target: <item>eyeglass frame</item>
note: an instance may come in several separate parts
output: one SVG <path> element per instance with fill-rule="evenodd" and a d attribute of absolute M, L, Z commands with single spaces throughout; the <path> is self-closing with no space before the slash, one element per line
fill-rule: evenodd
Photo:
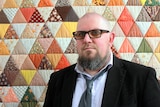
<path fill-rule="evenodd" d="M 109 30 L 97 29 L 91 29 L 93 30 L 85 31 L 76 31 L 72 33 L 74 38 L 77 40 L 81 40 L 84 39 L 86 34 L 88 34 L 91 39 L 98 38 L 100 38 L 103 32 L 104 33 L 109 33 L 110 31 Z M 94 37 L 91 33 L 93 31 L 100 31 L 100 34 L 98 36 Z M 82 38 L 77 39 L 76 37 L 76 33 L 79 33 L 77 32 L 81 32 L 83 36 L 80 37 Z"/>

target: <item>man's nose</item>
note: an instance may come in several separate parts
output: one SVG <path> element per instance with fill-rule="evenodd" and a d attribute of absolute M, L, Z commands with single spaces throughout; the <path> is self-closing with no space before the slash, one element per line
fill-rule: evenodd
<path fill-rule="evenodd" d="M 92 40 L 90 37 L 88 33 L 86 33 L 84 37 L 84 41 L 87 42 L 91 42 Z"/>

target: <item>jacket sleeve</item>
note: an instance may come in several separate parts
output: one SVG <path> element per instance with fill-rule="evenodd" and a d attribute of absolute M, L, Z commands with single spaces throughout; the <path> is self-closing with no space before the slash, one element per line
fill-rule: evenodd
<path fill-rule="evenodd" d="M 151 68 L 150 71 L 147 76 L 145 85 L 144 89 L 143 98 L 143 104 L 144 106 L 142 107 L 160 107 L 160 85 L 156 77 L 156 73 L 154 69 Z"/>

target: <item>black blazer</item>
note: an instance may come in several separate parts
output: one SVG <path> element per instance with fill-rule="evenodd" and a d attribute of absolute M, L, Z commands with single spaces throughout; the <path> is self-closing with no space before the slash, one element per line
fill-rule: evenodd
<path fill-rule="evenodd" d="M 106 81 L 104 93 L 101 107 L 160 107 L 160 86 L 156 77 L 156 73 L 154 69 L 149 67 L 145 67 L 145 66 L 130 62 L 114 57 L 113 66 L 108 72 L 108 76 Z M 48 88 L 44 104 L 44 107 L 71 107 L 72 103 L 73 93 L 75 88 L 77 75 L 76 71 L 74 70 L 75 66 L 75 64 L 68 67 L 57 72 L 54 72 L 51 76 L 48 84 Z"/>

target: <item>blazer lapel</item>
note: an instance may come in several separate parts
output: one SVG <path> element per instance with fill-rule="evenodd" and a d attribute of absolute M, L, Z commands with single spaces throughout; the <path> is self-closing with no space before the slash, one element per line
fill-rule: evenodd
<path fill-rule="evenodd" d="M 114 60 L 112 68 L 108 71 L 108 74 L 105 86 L 103 98 L 102 105 L 102 107 L 115 107 L 115 106 L 118 102 L 118 101 L 120 94 L 124 79 L 126 72 L 123 68 L 124 68 L 123 65 L 120 60 L 115 57 L 114 56 Z"/>
<path fill-rule="evenodd" d="M 75 88 L 77 75 L 76 71 L 74 70 L 74 66 L 69 70 L 71 71 L 66 71 L 64 72 L 68 72 L 70 73 L 65 73 L 68 75 L 65 75 L 64 80 L 64 82 L 62 90 L 62 94 L 63 98 L 62 96 L 61 101 L 62 107 L 71 107 L 72 103 L 73 93 Z"/>

